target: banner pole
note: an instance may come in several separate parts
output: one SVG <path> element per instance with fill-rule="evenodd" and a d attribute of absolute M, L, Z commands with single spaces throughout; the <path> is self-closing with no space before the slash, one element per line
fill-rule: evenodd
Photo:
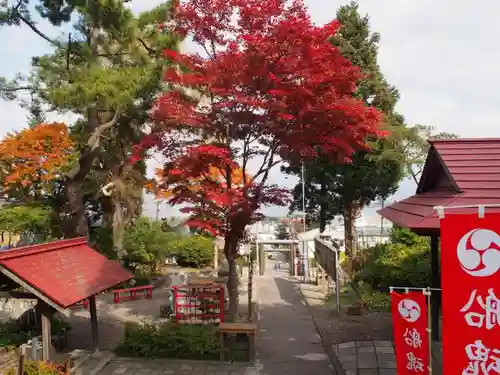
<path fill-rule="evenodd" d="M 432 375 L 432 327 L 431 306 L 431 291 L 429 287 L 423 292 L 426 294 L 427 298 L 427 310 L 428 326 L 427 330 L 428 334 L 429 358 L 429 365 L 428 367 L 429 375 Z"/>

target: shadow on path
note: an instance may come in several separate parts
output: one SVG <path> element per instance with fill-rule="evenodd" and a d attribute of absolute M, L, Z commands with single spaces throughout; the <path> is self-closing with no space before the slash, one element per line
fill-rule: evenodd
<path fill-rule="evenodd" d="M 264 374 L 275 375 L 288 374 L 292 375 L 310 373 L 317 375 L 332 375 L 332 368 L 325 352 L 320 338 L 316 331 L 314 324 L 301 296 L 295 287 L 296 282 L 291 280 L 281 272 L 268 272 L 268 276 L 261 276 L 256 280 L 260 309 L 260 330 L 257 343 L 258 359 Z"/>

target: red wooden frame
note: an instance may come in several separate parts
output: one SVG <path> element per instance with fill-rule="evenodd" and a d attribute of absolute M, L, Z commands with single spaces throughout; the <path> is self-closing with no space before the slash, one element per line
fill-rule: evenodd
<path fill-rule="evenodd" d="M 123 301 L 136 300 L 138 297 L 136 292 L 144 292 L 144 296 L 147 300 L 152 298 L 153 285 L 144 285 L 146 286 L 141 286 L 128 288 L 124 289 L 113 290 L 114 297 L 113 301 L 115 304 Z M 131 293 L 127 296 L 120 296 L 125 293 Z"/>
<path fill-rule="evenodd" d="M 173 297 L 173 308 L 176 324 L 194 322 L 206 324 L 218 324 L 224 322 L 225 299 L 224 286 L 219 284 L 203 285 L 189 285 L 174 286 L 172 289 Z M 200 314 L 200 306 L 208 310 Z M 202 303 L 206 301 L 209 303 Z"/>

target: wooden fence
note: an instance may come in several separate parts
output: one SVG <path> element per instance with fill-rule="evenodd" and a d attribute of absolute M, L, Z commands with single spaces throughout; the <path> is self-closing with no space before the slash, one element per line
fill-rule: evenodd
<path fill-rule="evenodd" d="M 332 280 L 336 280 L 338 270 L 337 263 L 337 258 L 335 249 L 324 240 L 317 238 L 316 237 L 314 241 L 315 245 L 315 251 L 316 265 L 324 271 L 328 277 Z M 321 271 L 317 274 L 320 275 Z"/>

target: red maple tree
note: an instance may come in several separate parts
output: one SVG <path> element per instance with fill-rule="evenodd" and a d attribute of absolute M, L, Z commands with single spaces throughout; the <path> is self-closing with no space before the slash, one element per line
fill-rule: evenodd
<path fill-rule="evenodd" d="M 146 149 L 153 147 L 161 149 L 167 159 L 164 182 L 173 193 L 169 203 L 187 205 L 184 211 L 191 214 L 190 225 L 200 227 L 225 238 L 225 254 L 228 260 L 230 275 L 228 285 L 230 303 L 229 318 L 234 317 L 238 306 L 235 260 L 239 243 L 244 236 L 246 227 L 259 218 L 259 209 L 264 205 L 287 205 L 289 191 L 268 183 L 270 170 L 284 160 L 304 160 L 322 155 L 331 156 L 332 160 L 348 160 L 353 151 L 367 147 L 365 141 L 367 137 L 379 135 L 380 114 L 352 96 L 361 75 L 359 69 L 351 65 L 329 41 L 339 28 L 337 20 L 318 27 L 313 23 L 302 0 L 188 0 L 176 6 L 174 28 L 177 33 L 189 37 L 203 49 L 204 55 L 164 51 L 170 67 L 164 76 L 171 88 L 158 99 L 152 113 L 154 124 L 151 133 L 136 149 L 136 159 Z M 202 178 L 215 165 L 225 176 L 225 182 Z M 231 171 L 241 168 L 244 180 L 234 183 Z M 197 179 L 202 189 L 190 190 L 190 182 Z M 249 163 L 255 165 L 250 172 Z"/>

